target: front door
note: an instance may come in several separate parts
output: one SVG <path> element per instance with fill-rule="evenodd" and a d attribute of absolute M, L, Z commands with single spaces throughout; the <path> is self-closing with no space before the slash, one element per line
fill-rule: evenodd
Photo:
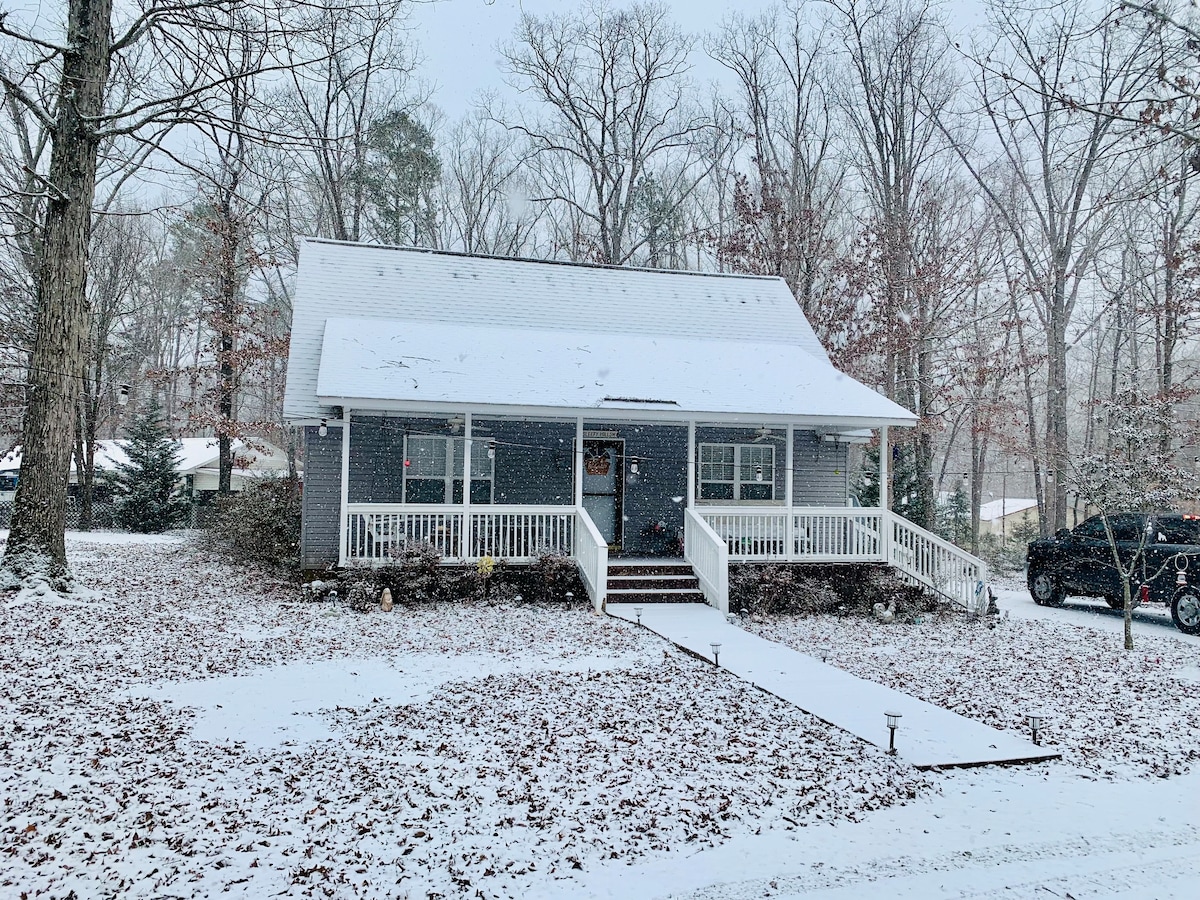
<path fill-rule="evenodd" d="M 583 507 L 613 551 L 620 550 L 622 533 L 623 477 L 623 440 L 584 440 L 583 481 Z"/>

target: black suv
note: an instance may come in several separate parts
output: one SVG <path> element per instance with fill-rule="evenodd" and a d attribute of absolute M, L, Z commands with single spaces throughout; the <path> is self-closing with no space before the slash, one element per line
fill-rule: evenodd
<path fill-rule="evenodd" d="M 1108 516 L 1123 564 L 1132 559 L 1139 546 L 1145 546 L 1133 577 L 1134 603 L 1140 599 L 1142 585 L 1148 585 L 1150 601 L 1168 603 L 1177 629 L 1192 635 L 1200 633 L 1200 516 L 1167 513 L 1153 514 L 1123 513 Z M 1061 606 L 1066 595 L 1103 597 L 1116 610 L 1123 607 L 1122 587 L 1101 516 L 1093 516 L 1072 529 L 1060 529 L 1053 538 L 1040 539 L 1027 545 L 1027 576 L 1030 593 L 1037 605 Z M 1178 585 L 1178 570 L 1185 571 L 1185 586 Z"/>

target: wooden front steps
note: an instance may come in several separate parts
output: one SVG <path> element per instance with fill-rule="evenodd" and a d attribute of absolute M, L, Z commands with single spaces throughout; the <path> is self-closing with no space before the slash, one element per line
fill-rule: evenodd
<path fill-rule="evenodd" d="M 633 560 L 626 562 L 610 562 L 608 567 L 607 598 L 610 603 L 705 603 L 705 599 L 690 565 L 674 560 L 660 562 L 653 560 Z"/>

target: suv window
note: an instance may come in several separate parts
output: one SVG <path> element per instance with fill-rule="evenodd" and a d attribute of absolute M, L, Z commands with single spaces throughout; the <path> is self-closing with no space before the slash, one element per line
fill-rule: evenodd
<path fill-rule="evenodd" d="M 1103 520 L 1098 516 L 1087 519 L 1076 527 L 1073 532 L 1076 536 L 1092 539 L 1106 539 L 1106 534 Z"/>
<path fill-rule="evenodd" d="M 1158 543 L 1179 544 L 1195 544 L 1200 545 L 1200 518 L 1188 516 L 1190 517 L 1170 518 L 1160 520 L 1157 525 Z"/>
<path fill-rule="evenodd" d="M 1115 540 L 1119 542 L 1128 542 L 1135 543 L 1141 541 L 1144 533 L 1145 523 L 1145 516 L 1128 514 L 1109 517 Z"/>

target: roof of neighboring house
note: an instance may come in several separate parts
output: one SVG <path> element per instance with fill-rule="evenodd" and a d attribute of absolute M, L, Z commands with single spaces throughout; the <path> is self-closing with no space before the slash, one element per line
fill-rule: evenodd
<path fill-rule="evenodd" d="M 488 406 L 587 409 L 657 410 L 667 419 L 672 411 L 822 418 L 835 424 L 914 423 L 914 415 L 834 369 L 786 284 L 779 278 L 674 272 L 511 259 L 310 239 L 303 243 L 295 294 L 285 411 L 290 418 L 319 418 L 337 404 L 367 409 L 442 404 L 464 408 Z"/>
<path fill-rule="evenodd" d="M 233 439 L 232 448 L 235 458 L 234 473 L 240 475 L 245 474 L 252 469 L 287 469 L 286 457 L 280 449 L 253 438 L 253 448 L 240 439 Z M 193 474 L 210 469 L 215 470 L 218 464 L 218 443 L 216 438 L 194 437 L 176 439 L 180 446 L 177 456 L 179 474 L 184 475 Z M 115 469 L 117 465 L 129 461 L 124 449 L 125 439 L 97 441 L 94 459 L 96 470 Z M 15 471 L 20 469 L 22 455 L 21 448 L 17 447 L 0 457 L 0 471 Z M 72 459 L 71 470 L 73 474 L 75 467 Z"/>
<path fill-rule="evenodd" d="M 980 521 L 991 521 L 1002 517 L 1037 507 L 1037 499 L 1022 498 L 1004 498 L 980 504 Z"/>

